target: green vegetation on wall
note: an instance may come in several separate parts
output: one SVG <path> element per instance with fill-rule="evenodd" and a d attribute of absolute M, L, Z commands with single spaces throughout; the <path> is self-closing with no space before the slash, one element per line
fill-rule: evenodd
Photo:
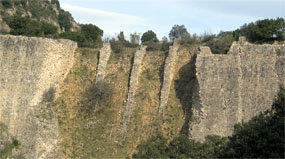
<path fill-rule="evenodd" d="M 10 156 L 12 155 L 12 150 L 16 148 L 18 148 L 19 144 L 18 140 L 14 139 L 13 139 L 12 143 L 2 151 L 0 153 L 0 158 L 2 159 L 6 159 Z"/>
<path fill-rule="evenodd" d="M 5 124 L 0 122 L 0 142 L 1 140 L 0 144 L 1 148 L 5 148 L 4 149 L 0 149 L 0 158 L 2 159 L 6 159 L 12 155 L 12 150 L 16 148 L 18 148 L 19 144 L 19 141 L 15 139 L 12 139 L 12 142 L 10 138 L 9 140 L 9 138 L 8 128 Z"/>

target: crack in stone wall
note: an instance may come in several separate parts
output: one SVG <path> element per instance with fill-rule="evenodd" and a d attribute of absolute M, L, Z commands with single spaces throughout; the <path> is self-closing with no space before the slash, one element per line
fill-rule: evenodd
<path fill-rule="evenodd" d="M 176 38 L 172 46 L 170 46 L 169 51 L 168 57 L 166 59 L 164 69 L 164 73 L 163 84 L 161 89 L 160 100 L 159 110 L 159 114 L 163 114 L 163 113 L 167 106 L 170 90 L 171 85 L 173 80 L 173 72 L 176 62 L 175 64 L 177 56 L 177 52 L 179 48 L 179 40 L 177 39 Z"/>
<path fill-rule="evenodd" d="M 192 108 L 193 115 L 190 124 L 189 137 L 198 140 L 204 140 L 205 136 L 212 134 L 227 136 L 231 135 L 235 124 L 242 121 L 247 121 L 262 112 L 270 108 L 275 96 L 279 89 L 279 85 L 284 83 L 284 63 L 285 45 L 283 44 L 278 45 L 276 44 L 271 45 L 267 44 L 261 45 L 256 45 L 246 42 L 244 38 L 240 38 L 239 42 L 234 42 L 228 54 L 226 55 L 215 55 L 211 53 L 210 48 L 206 47 L 200 47 L 200 52 L 197 56 L 196 65 L 196 70 L 197 84 L 199 89 L 196 93 L 196 97 L 200 100 L 195 102 Z"/>
<path fill-rule="evenodd" d="M 127 100 L 125 110 L 123 113 L 123 115 L 121 123 L 121 145 L 125 140 L 126 134 L 128 130 L 128 126 L 132 113 L 133 109 L 133 105 L 135 102 L 136 89 L 141 71 L 141 66 L 143 59 L 145 55 L 147 46 L 141 46 L 139 50 L 136 51 L 134 58 L 134 60 L 131 73 L 129 84 L 129 88 Z"/>
<path fill-rule="evenodd" d="M 56 115 L 51 115 L 46 119 L 42 114 L 49 114 L 46 109 L 46 105 L 42 103 L 43 97 L 43 93 L 51 87 L 57 88 L 63 81 L 73 64 L 74 53 L 77 47 L 76 43 L 69 40 L 56 40 L 44 38 L 40 38 L 5 35 L 0 35 L 0 121 L 7 125 L 10 133 L 13 136 L 21 143 L 20 148 L 16 152 L 16 156 L 20 155 L 24 158 L 30 159 L 49 158 L 56 158 L 59 132 L 58 131 L 58 125 Z M 54 96 L 57 96 L 56 91 Z"/>
<path fill-rule="evenodd" d="M 100 50 L 99 64 L 98 66 L 96 78 L 96 83 L 98 83 L 100 81 L 104 80 L 106 67 L 111 54 L 111 48 L 110 43 L 104 43 L 102 48 Z"/>

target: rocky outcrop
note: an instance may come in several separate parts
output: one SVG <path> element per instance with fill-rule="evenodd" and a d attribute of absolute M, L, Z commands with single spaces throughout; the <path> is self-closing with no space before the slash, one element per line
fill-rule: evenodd
<path fill-rule="evenodd" d="M 285 62 L 285 44 L 280 45 L 276 44 L 271 45 L 267 44 L 261 45 L 256 45 L 246 42 L 244 38 L 241 38 L 238 42 L 234 42 L 228 54 L 226 55 L 213 55 L 208 47 L 200 47 L 200 52 L 197 56 L 196 63 L 197 90 L 193 98 L 194 103 L 192 107 L 193 114 L 190 124 L 189 136 L 194 139 L 203 140 L 206 135 L 214 134 L 223 136 L 227 136 L 231 135 L 234 127 L 234 124 L 243 121 L 247 121 L 262 112 L 270 108 L 275 96 L 279 89 L 279 85 L 285 82 L 284 74 Z"/>
<path fill-rule="evenodd" d="M 105 70 L 112 50 L 111 49 L 110 43 L 105 43 L 103 44 L 103 48 L 101 48 L 100 52 L 99 63 L 97 71 L 96 79 L 96 83 L 103 80 L 105 75 Z"/>
<path fill-rule="evenodd" d="M 20 142 L 20 148 L 16 151 L 14 155 L 29 159 L 33 159 L 56 158 L 58 141 L 58 122 L 56 116 L 56 111 L 53 102 L 57 95 L 56 89 L 63 81 L 73 64 L 74 54 L 77 44 L 69 40 L 55 40 L 43 38 L 24 37 L 20 36 L 0 35 L 0 122 L 7 125 L 9 133 Z"/>
<path fill-rule="evenodd" d="M 141 46 L 139 50 L 135 53 L 132 69 L 130 77 L 129 86 L 128 96 L 127 98 L 125 110 L 123 113 L 123 115 L 121 123 L 121 137 L 122 135 L 121 143 L 123 143 L 124 142 L 128 127 L 128 124 L 130 120 L 131 114 L 132 116 L 133 104 L 135 103 L 135 99 L 136 91 L 137 86 L 141 70 L 141 65 L 146 52 L 146 46 Z"/>
<path fill-rule="evenodd" d="M 173 76 L 173 72 L 176 62 L 175 64 L 177 56 L 177 52 L 179 48 L 179 43 L 177 38 L 174 42 L 173 46 L 170 46 L 169 49 L 169 53 L 167 58 L 166 59 L 164 69 L 164 75 L 163 82 L 161 90 L 160 101 L 159 110 L 159 114 L 163 114 L 164 110 L 166 109 L 169 96 L 170 89 L 172 82 Z"/>

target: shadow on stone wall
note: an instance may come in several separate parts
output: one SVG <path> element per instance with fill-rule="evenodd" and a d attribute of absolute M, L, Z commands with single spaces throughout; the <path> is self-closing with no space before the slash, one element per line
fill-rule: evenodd
<path fill-rule="evenodd" d="M 192 99 L 194 91 L 195 84 L 197 80 L 196 75 L 196 73 L 195 64 L 197 55 L 193 55 L 189 63 L 183 66 L 179 71 L 179 77 L 181 77 L 177 80 L 174 80 L 174 85 L 177 97 L 178 97 L 182 106 L 182 108 L 184 112 L 185 117 L 185 121 L 181 129 L 180 133 L 183 134 L 188 135 L 189 133 L 189 124 L 191 117 L 192 113 L 191 110 L 193 101 Z"/>
<path fill-rule="evenodd" d="M 56 89 L 53 87 L 51 87 L 43 93 L 42 98 L 42 102 L 46 103 L 50 103 L 54 101 L 55 97 Z"/>

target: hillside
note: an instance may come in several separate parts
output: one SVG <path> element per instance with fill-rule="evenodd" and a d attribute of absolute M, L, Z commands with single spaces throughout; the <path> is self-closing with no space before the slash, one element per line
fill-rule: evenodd
<path fill-rule="evenodd" d="M 79 31 L 80 29 L 79 25 L 76 23 L 69 12 L 67 12 L 60 8 L 60 5 L 58 0 L 2 0 L 0 3 L 0 32 L 9 32 L 10 30 L 8 23 L 9 18 L 16 16 L 29 17 L 34 20 L 39 21 L 43 21 L 53 25 L 57 27 L 58 28 L 58 32 L 69 31 Z"/>

